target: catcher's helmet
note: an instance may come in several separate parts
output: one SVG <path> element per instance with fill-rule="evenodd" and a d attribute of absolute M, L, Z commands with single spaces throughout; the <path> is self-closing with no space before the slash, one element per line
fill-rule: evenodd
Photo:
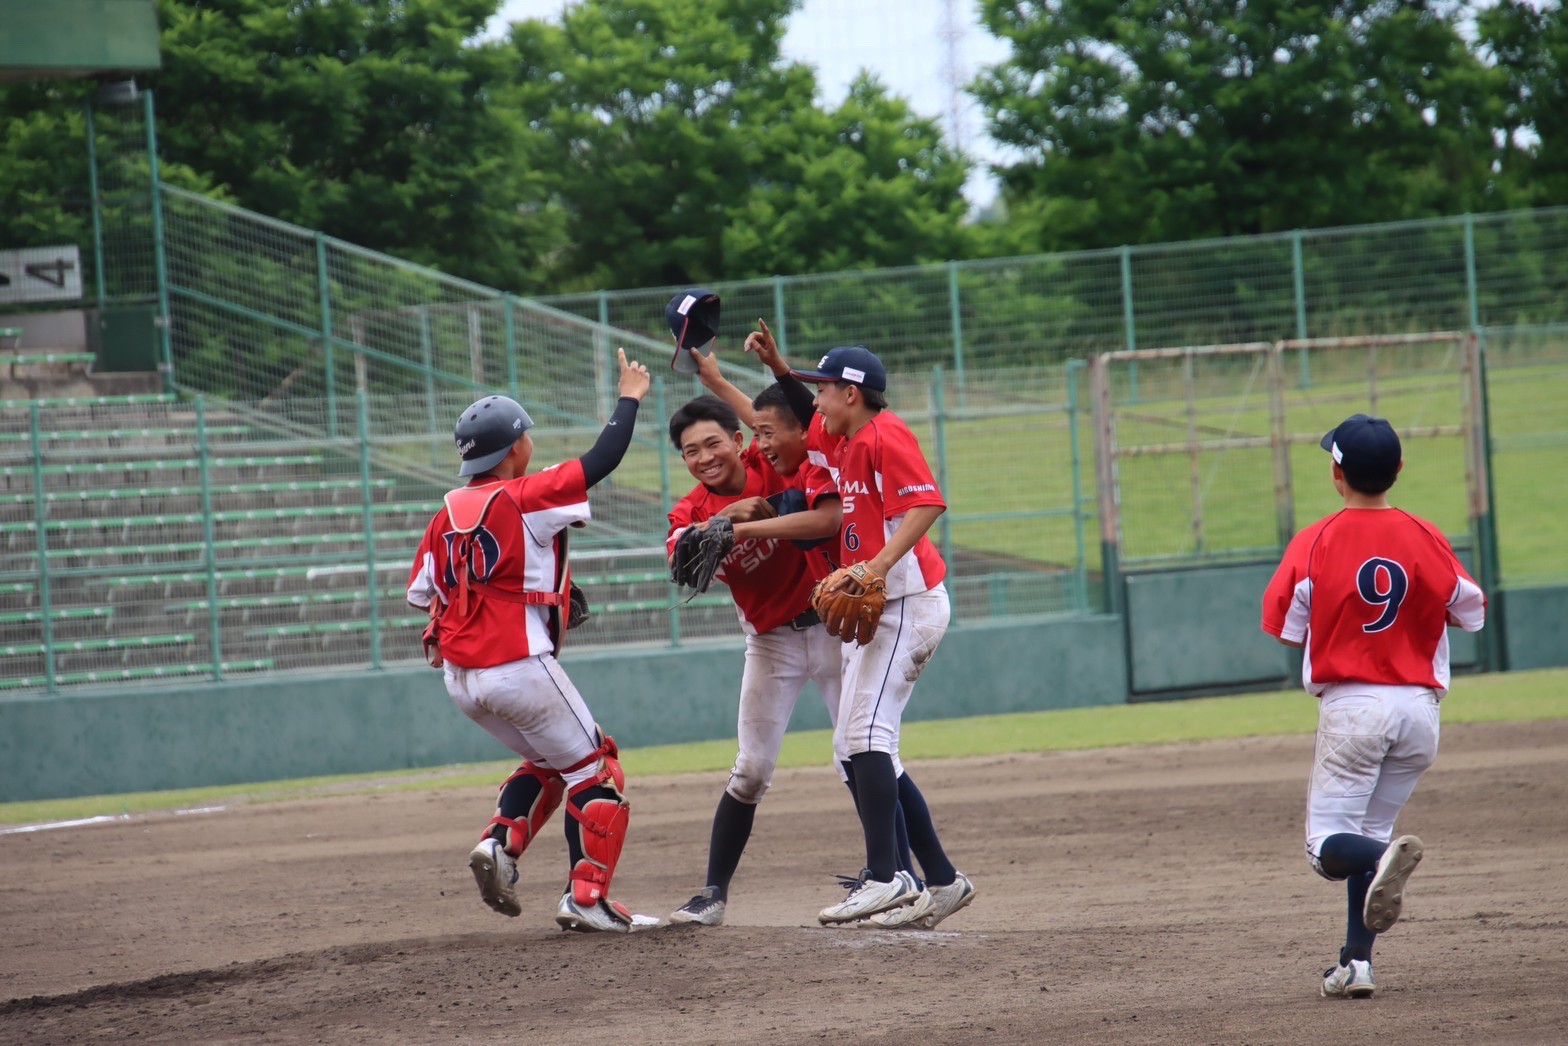
<path fill-rule="evenodd" d="M 703 351 L 717 335 L 722 303 L 717 293 L 701 288 L 693 288 L 680 293 L 670 300 L 666 309 L 666 319 L 676 343 L 676 350 L 670 365 L 680 374 L 696 373 L 696 367 L 687 350 L 692 349 Z"/>
<path fill-rule="evenodd" d="M 529 415 L 516 401 L 504 396 L 494 395 L 476 401 L 462 413 L 455 427 L 454 437 L 462 463 L 459 476 L 471 476 L 484 473 L 502 461 L 515 443 L 533 423 Z"/>

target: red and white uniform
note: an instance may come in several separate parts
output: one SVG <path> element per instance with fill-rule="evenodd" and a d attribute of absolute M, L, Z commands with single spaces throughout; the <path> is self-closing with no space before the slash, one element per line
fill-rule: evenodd
<path fill-rule="evenodd" d="M 549 607 L 485 596 L 487 588 L 513 595 L 556 590 L 563 569 L 561 533 L 570 525 L 591 518 L 582 463 L 576 459 L 530 476 L 476 485 L 503 488 L 471 535 L 473 580 L 465 612 L 454 601 L 457 585 L 450 552 L 458 535 L 445 505 L 435 514 L 418 548 L 409 580 L 406 599 L 413 605 L 427 608 L 434 599 L 448 605 L 438 627 L 447 690 L 462 711 L 513 752 L 544 767 L 561 769 L 586 759 L 598 746 L 593 717 L 555 658 L 548 626 Z M 564 776 L 569 786 L 594 775 L 597 767 L 592 765 Z"/>
<path fill-rule="evenodd" d="M 1320 696 L 1331 684 L 1349 682 L 1418 686 L 1445 693 L 1451 676 L 1446 626 L 1450 618 L 1467 631 L 1479 631 L 1485 619 L 1486 597 L 1457 560 L 1448 541 L 1433 524 L 1397 509 L 1344 509 L 1300 531 L 1291 542 L 1264 596 L 1262 630 L 1292 643 L 1306 643 L 1302 679 L 1309 692 Z"/>
<path fill-rule="evenodd" d="M 796 618 L 808 605 L 813 582 L 797 549 L 790 542 L 771 539 L 754 539 L 737 542 L 714 575 L 729 586 L 744 630 L 749 634 L 767 632 Z M 747 471 L 743 491 L 732 496 L 720 494 L 700 484 L 675 504 L 668 516 L 670 527 L 666 544 L 667 555 L 672 554 L 681 533 L 689 526 L 706 521 L 731 504 L 747 498 L 769 496 L 783 491 L 787 484 L 768 463 L 754 443 L 740 455 Z"/>
<path fill-rule="evenodd" d="M 1458 562 L 1448 541 L 1434 525 L 1399 509 L 1345 509 L 1307 527 L 1292 539 L 1263 599 L 1262 629 L 1284 640 L 1304 644 L 1303 682 L 1319 699 L 1317 748 L 1309 795 L 1305 842 L 1309 861 L 1321 874 L 1320 847 L 1330 835 L 1346 833 L 1387 841 L 1392 839 L 1395 821 L 1423 773 L 1435 760 L 1440 734 L 1438 705 L 1450 682 L 1448 624 L 1477 632 L 1485 621 L 1486 596 Z"/>
<path fill-rule="evenodd" d="M 840 642 L 819 623 L 801 626 L 791 624 L 809 609 L 811 588 L 831 569 L 820 550 L 802 550 L 791 541 L 767 539 L 738 542 L 715 575 L 729 586 L 747 640 L 737 722 L 738 753 L 726 790 L 741 803 L 757 804 L 768 790 L 794 705 L 808 680 L 816 682 L 831 717 L 836 722 L 841 672 Z M 672 553 L 680 534 L 689 526 L 711 518 L 726 506 L 744 498 L 772 496 L 794 483 L 807 494 L 808 508 L 837 493 L 827 472 L 805 466 L 789 479 L 779 475 L 753 444 L 741 454 L 747 476 L 741 494 L 723 495 L 698 485 L 671 509 L 667 552 Z"/>
<path fill-rule="evenodd" d="M 850 755 L 870 751 L 889 752 L 897 758 L 902 715 L 919 675 L 935 651 L 948 626 L 951 610 L 945 584 L 946 564 L 926 534 L 895 564 L 885 578 L 888 601 L 876 634 L 865 647 L 845 644 L 842 692 L 834 748 Z M 946 505 L 915 436 L 901 419 L 884 408 L 847 440 L 827 434 L 818 415 L 808 431 L 808 457 L 815 463 L 819 455 L 837 481 L 843 508 L 839 556 L 842 565 L 869 560 L 882 550 L 912 507 Z"/>
<path fill-rule="evenodd" d="M 916 438 L 901 419 L 883 409 L 849 440 L 831 436 L 823 429 L 821 415 L 815 417 L 808 433 L 808 458 L 814 465 L 819 458 L 837 482 L 843 509 L 838 560 L 842 566 L 871 559 L 883 549 L 910 507 L 946 505 Z M 886 579 L 889 600 L 931 589 L 944 581 L 946 566 L 930 537 L 923 535 L 911 550 L 894 565 Z"/>

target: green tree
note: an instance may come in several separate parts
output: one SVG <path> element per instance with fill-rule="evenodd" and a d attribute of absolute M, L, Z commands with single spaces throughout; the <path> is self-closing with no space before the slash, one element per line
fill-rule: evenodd
<path fill-rule="evenodd" d="M 558 247 L 561 226 L 545 179 L 530 161 L 531 130 L 493 102 L 513 72 L 503 45 L 475 41 L 499 0 L 159 0 L 165 67 L 154 76 L 163 154 L 205 172 L 250 208 L 489 284 L 529 290 L 540 285 L 535 259 Z"/>
<path fill-rule="evenodd" d="M 974 85 L 996 139 L 1021 156 L 1000 170 L 1011 218 L 1023 231 L 1018 247 L 1074 248 L 1262 232 L 1447 213 L 1496 206 L 1493 130 L 1500 116 L 1497 75 L 1468 50 L 1457 28 L 1458 6 L 1438 0 L 1337 0 L 1303 5 L 1292 0 L 1199 0 L 1174 6 L 1157 0 L 981 0 L 984 23 L 1013 47 L 1010 59 L 983 72 Z"/>
<path fill-rule="evenodd" d="M 841 107 L 820 108 L 813 71 L 781 58 L 780 43 L 795 0 L 586 0 L 565 10 L 560 24 L 520 22 L 511 31 L 521 75 L 510 104 L 550 140 L 557 198 L 568 213 L 568 245 L 553 264 L 562 289 L 670 284 L 868 265 L 900 264 L 951 256 L 961 250 L 965 160 L 942 143 L 938 129 L 869 79 L 857 83 Z"/>
<path fill-rule="evenodd" d="M 1568 11 L 1561 2 L 1542 4 L 1521 0 L 1503 0 L 1479 14 L 1478 28 L 1481 41 L 1506 79 L 1505 100 L 1503 176 L 1525 204 L 1540 205 L 1568 204 Z"/>

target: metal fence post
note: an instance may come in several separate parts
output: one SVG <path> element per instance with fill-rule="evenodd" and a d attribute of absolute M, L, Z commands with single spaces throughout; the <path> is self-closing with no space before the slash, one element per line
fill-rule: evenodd
<path fill-rule="evenodd" d="M 29 402 L 29 423 L 35 508 L 34 515 L 39 568 L 39 602 L 42 625 L 42 639 L 46 687 L 47 692 L 54 693 L 57 687 L 52 619 L 52 597 L 48 564 L 47 515 L 46 493 L 44 488 L 42 443 L 38 401 Z"/>
<path fill-rule="evenodd" d="M 951 501 L 952 495 L 948 487 L 948 459 L 945 426 L 946 419 L 945 408 L 943 367 L 938 363 L 932 369 L 930 401 L 932 413 L 932 428 L 937 460 L 937 483 L 945 498 Z M 951 573 L 954 569 L 951 511 L 943 513 L 940 519 L 940 538 L 942 555 Z M 957 620 L 956 584 L 951 612 L 953 622 Z"/>
<path fill-rule="evenodd" d="M 960 409 L 966 406 L 966 386 L 962 318 L 958 263 L 954 261 L 947 264 L 951 328 L 953 345 L 955 376 Z"/>
<path fill-rule="evenodd" d="M 1104 608 L 1107 613 L 1118 614 L 1122 612 L 1119 557 L 1120 535 L 1119 507 L 1117 503 L 1115 468 L 1114 422 L 1109 399 L 1109 364 L 1104 354 L 1094 356 L 1090 364 L 1095 431 L 1095 447 Z"/>
<path fill-rule="evenodd" d="M 1291 239 L 1296 338 L 1302 340 L 1308 339 L 1305 287 L 1303 247 L 1303 235 L 1300 229 L 1292 230 Z M 1304 346 L 1299 350 L 1300 384 L 1302 389 L 1310 388 L 1311 382 L 1310 375 L 1309 350 Z"/>
<path fill-rule="evenodd" d="M 205 396 L 198 394 L 195 403 L 201 507 L 203 519 L 204 566 L 206 574 L 209 638 L 209 651 L 211 659 L 211 675 L 214 681 L 222 681 L 222 657 L 221 626 L 218 599 L 215 554 L 214 529 L 210 470 L 210 451 L 205 408 Z"/>
<path fill-rule="evenodd" d="M 670 482 L 669 446 L 665 440 L 656 438 L 655 442 L 658 449 L 658 465 L 660 488 L 660 504 L 666 506 L 671 505 Z M 668 622 L 671 647 L 680 646 L 679 598 L 679 588 L 671 581 L 667 584 Z M 665 384 L 662 376 L 654 376 L 653 387 L 656 416 L 660 419 L 668 419 Z"/>
<path fill-rule="evenodd" d="M 333 325 L 330 298 L 329 274 L 325 238 L 324 234 L 318 231 L 314 236 L 317 260 L 318 294 L 320 310 L 320 331 L 323 349 L 324 369 L 324 388 L 327 404 L 328 435 L 332 437 L 338 436 L 338 426 L 333 337 Z"/>
<path fill-rule="evenodd" d="M 773 332 L 779 353 L 787 359 L 788 355 L 787 320 L 785 309 L 784 281 L 782 276 L 774 276 L 772 280 L 773 302 L 775 320 L 769 327 Z"/>
<path fill-rule="evenodd" d="M 440 429 L 437 416 L 437 398 L 435 382 L 435 368 L 433 356 L 433 348 L 428 305 L 418 306 L 420 352 L 425 371 L 424 376 L 426 399 L 427 430 L 431 435 L 431 464 L 437 466 L 442 464 Z"/>
<path fill-rule="evenodd" d="M 373 513 L 373 495 L 368 414 L 368 397 L 364 390 L 357 390 L 357 419 L 360 473 L 363 509 L 363 526 L 367 579 L 367 595 L 369 615 L 369 641 L 371 668 L 382 668 L 379 610 L 379 590 L 375 549 L 375 533 Z"/>
<path fill-rule="evenodd" d="M 597 312 L 600 329 L 594 332 L 594 368 L 596 383 L 599 422 L 606 423 L 618 400 L 615 384 L 617 377 L 614 369 L 609 364 L 608 343 L 603 332 L 609 325 L 609 300 L 607 291 L 599 290 L 597 294 Z"/>
<path fill-rule="evenodd" d="M 1134 352 L 1137 347 L 1136 328 L 1130 246 L 1124 245 L 1120 250 L 1120 267 L 1123 307 L 1124 333 L 1125 350 Z M 1138 381 L 1137 362 L 1134 360 L 1129 362 L 1129 395 L 1132 402 L 1138 402 Z"/>
<path fill-rule="evenodd" d="M 89 100 L 85 105 L 85 112 L 89 175 L 90 211 L 92 231 L 96 304 L 102 308 L 106 296 L 104 270 L 104 259 L 100 189 L 93 103 Z"/>
<path fill-rule="evenodd" d="M 175 385 L 172 352 L 172 322 L 162 206 L 161 178 L 158 159 L 153 91 L 149 90 L 143 95 L 143 105 L 149 163 L 150 198 L 153 227 L 155 273 L 159 314 L 156 321 L 159 329 L 165 392 L 172 395 Z"/>
<path fill-rule="evenodd" d="M 1283 342 L 1275 342 L 1269 347 L 1267 373 L 1275 486 L 1276 530 L 1280 549 L 1286 548 L 1295 532 L 1293 477 L 1290 453 L 1289 428 L 1287 423 L 1284 392 L 1284 379 Z"/>
<path fill-rule="evenodd" d="M 1075 583 L 1076 608 L 1083 612 L 1089 611 L 1085 533 L 1085 515 L 1083 511 L 1082 478 L 1082 464 L 1079 432 L 1078 383 L 1078 371 L 1086 365 L 1085 361 L 1074 358 L 1066 362 L 1067 406 L 1071 464 L 1071 477 L 1076 560 Z"/>
<path fill-rule="evenodd" d="M 1475 331 L 1480 327 L 1475 242 L 1475 215 L 1468 213 L 1464 215 L 1463 226 L 1466 286 L 1468 305 L 1468 323 L 1471 330 Z"/>
<path fill-rule="evenodd" d="M 517 348 L 512 296 L 503 291 L 502 298 L 504 333 L 504 348 L 506 360 L 509 396 L 515 400 L 519 397 L 517 370 Z"/>

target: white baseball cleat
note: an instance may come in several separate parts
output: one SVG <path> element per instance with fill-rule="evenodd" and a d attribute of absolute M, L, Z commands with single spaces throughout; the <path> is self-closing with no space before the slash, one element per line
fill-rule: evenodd
<path fill-rule="evenodd" d="M 469 854 L 469 865 L 484 901 L 491 909 L 514 918 L 522 912 L 514 888 L 519 878 L 517 862 L 512 856 L 506 853 L 500 841 L 492 837 L 482 840 Z"/>
<path fill-rule="evenodd" d="M 920 928 L 920 921 L 932 910 L 933 900 L 930 889 L 922 889 L 913 902 L 877 913 L 857 924 L 886 929 L 905 927 Z"/>
<path fill-rule="evenodd" d="M 1370 962 L 1363 960 L 1352 960 L 1346 965 L 1340 965 L 1325 971 L 1321 989 L 1322 996 L 1326 998 L 1370 998 L 1376 990 Z"/>
<path fill-rule="evenodd" d="M 591 905 L 579 905 L 575 900 L 569 885 L 567 890 L 563 893 L 556 917 L 557 923 L 564 929 L 582 933 L 601 932 L 624 933 L 630 932 L 633 922 L 633 915 L 622 906 L 605 898 Z"/>
<path fill-rule="evenodd" d="M 718 926 L 723 924 L 726 907 L 726 902 L 720 898 L 718 887 L 709 886 L 669 916 L 669 922 L 673 924 L 692 924 L 706 926 Z"/>
<path fill-rule="evenodd" d="M 921 892 L 914 879 L 907 871 L 896 871 L 890 881 L 881 881 L 869 878 L 869 870 L 863 870 L 844 900 L 821 911 L 818 917 L 821 924 L 849 922 L 913 902 Z"/>
<path fill-rule="evenodd" d="M 1397 922 L 1401 914 L 1404 889 L 1408 878 L 1422 859 L 1424 851 L 1422 841 L 1414 835 L 1404 835 L 1393 840 L 1380 859 L 1365 900 L 1363 918 L 1366 928 L 1374 933 L 1384 933 Z"/>
<path fill-rule="evenodd" d="M 920 923 L 922 929 L 932 929 L 949 916 L 971 903 L 976 895 L 976 890 L 971 880 L 962 873 L 957 873 L 954 883 L 943 886 L 929 887 L 933 904 Z"/>

